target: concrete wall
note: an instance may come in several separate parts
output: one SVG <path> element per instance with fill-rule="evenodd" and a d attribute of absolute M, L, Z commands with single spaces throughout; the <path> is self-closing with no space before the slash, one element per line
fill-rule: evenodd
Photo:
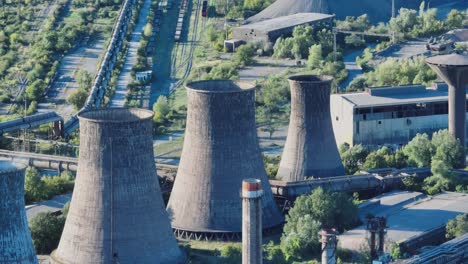
<path fill-rule="evenodd" d="M 0 161 L 0 263 L 29 264 L 34 264 L 38 263 L 30 234 L 25 211 L 24 190 L 24 176 L 25 166 L 16 165 L 10 162 L 4 161 Z"/>
<path fill-rule="evenodd" d="M 171 229 L 169 218 L 164 206 L 154 163 L 152 136 L 152 112 L 140 109 L 111 109 L 80 113 L 80 152 L 76 182 L 65 227 L 58 248 L 52 255 L 52 263 L 80 264 L 85 263 L 180 263 L 182 255 Z"/>
<path fill-rule="evenodd" d="M 352 145 L 354 141 L 354 114 L 353 116 L 354 109 L 354 105 L 342 97 L 338 95 L 331 95 L 330 100 L 330 109 L 333 128 L 334 133 L 336 141 L 338 148 L 341 144 L 346 143 Z"/>

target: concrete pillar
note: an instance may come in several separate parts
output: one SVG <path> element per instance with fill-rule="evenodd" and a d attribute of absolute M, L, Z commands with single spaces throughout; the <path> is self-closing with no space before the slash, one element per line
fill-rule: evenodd
<path fill-rule="evenodd" d="M 323 264 L 336 264 L 336 259 L 337 241 L 337 236 L 338 232 L 334 229 L 322 229 L 319 234 L 320 235 L 320 239 L 322 251 L 322 257 L 321 255 L 322 263 Z"/>
<path fill-rule="evenodd" d="M 261 181 L 257 179 L 245 179 L 242 183 L 242 196 L 243 204 L 242 227 L 242 264 L 262 264 L 262 215 L 261 198 L 263 195 L 263 191 L 261 185 Z"/>
<path fill-rule="evenodd" d="M 449 131 L 453 136 L 459 140 L 461 144 L 465 147 L 466 129 L 466 87 L 468 84 L 468 56 L 457 54 L 450 54 L 448 55 L 443 55 L 431 57 L 426 59 L 426 63 L 437 73 L 439 77 L 447 83 L 449 87 L 448 113 L 449 117 Z M 457 167 L 460 168 L 465 168 L 465 157 L 460 162 Z"/>

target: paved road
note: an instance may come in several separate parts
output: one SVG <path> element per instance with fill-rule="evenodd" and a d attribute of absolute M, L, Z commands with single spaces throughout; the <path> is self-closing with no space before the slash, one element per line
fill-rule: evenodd
<path fill-rule="evenodd" d="M 44 201 L 31 205 L 29 205 L 25 207 L 28 220 L 30 220 L 36 216 L 38 214 L 42 212 L 54 212 L 62 209 L 65 204 L 69 201 L 71 200 L 71 198 L 72 194 L 70 192 L 69 194 L 59 195 L 54 197 L 50 200 Z"/>
<path fill-rule="evenodd" d="M 110 107 L 125 107 L 126 96 L 128 92 L 127 88 L 128 84 L 132 81 L 131 72 L 133 65 L 135 65 L 137 61 L 137 51 L 140 45 L 140 39 L 141 39 L 144 27 L 147 23 L 148 19 L 148 15 L 150 11 L 151 0 L 146 0 L 140 10 L 138 21 L 131 35 L 131 38 L 128 44 L 128 49 L 127 54 L 124 65 L 118 78 L 115 93 L 111 99 Z"/>
<path fill-rule="evenodd" d="M 99 56 L 104 53 L 104 38 L 100 35 L 91 37 L 85 44 L 74 49 L 61 60 L 57 74 L 56 80 L 49 91 L 48 96 L 45 100 L 38 105 L 38 112 L 44 112 L 55 111 L 67 121 L 75 111 L 72 106 L 66 101 L 67 97 L 79 88 L 74 76 L 78 69 L 86 70 L 93 76 L 95 75 L 98 65 Z"/>

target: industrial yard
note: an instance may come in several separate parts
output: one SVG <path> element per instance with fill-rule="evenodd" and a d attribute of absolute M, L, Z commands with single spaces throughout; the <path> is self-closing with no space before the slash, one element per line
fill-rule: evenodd
<path fill-rule="evenodd" d="M 0 264 L 164 263 L 321 264 L 353 263 L 374 264 L 465 263 L 468 259 L 468 157 L 466 148 L 468 64 L 468 5 L 467 1 L 337 0 L 233 0 L 131 0 L 99 1 L 89 0 L 29 1 L 3 0 L 0 5 L 0 65 Z"/>

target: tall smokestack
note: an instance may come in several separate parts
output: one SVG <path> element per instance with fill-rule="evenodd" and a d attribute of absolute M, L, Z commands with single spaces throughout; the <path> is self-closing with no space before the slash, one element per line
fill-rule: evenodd
<path fill-rule="evenodd" d="M 264 195 L 262 199 L 263 221 L 263 228 L 269 228 L 279 225 L 283 219 L 274 201 L 266 173 L 264 167 L 258 142 L 255 120 L 255 87 L 246 83 L 223 80 L 193 82 L 187 85 L 188 102 L 187 123 L 183 149 L 177 175 L 168 204 L 168 210 L 172 218 L 172 226 L 176 232 L 177 236 L 185 238 L 228 239 L 239 239 L 242 231 L 242 203 L 239 197 L 239 187 L 244 179 L 253 178 L 260 178 Z"/>
<path fill-rule="evenodd" d="M 439 77 L 447 83 L 449 87 L 448 103 L 449 113 L 449 131 L 453 136 L 459 140 L 463 147 L 465 147 L 466 129 L 466 87 L 468 84 L 468 56 L 457 54 L 451 54 L 447 55 L 441 55 L 427 58 L 426 63 L 437 73 Z M 465 168 L 465 159 L 463 156 L 463 160 L 460 160 L 460 168 Z"/>
<path fill-rule="evenodd" d="M 262 216 L 261 197 L 263 196 L 263 192 L 260 179 L 247 179 L 242 182 L 243 217 L 242 236 L 242 264 L 262 264 Z"/>
<path fill-rule="evenodd" d="M 290 121 L 287 138 L 279 168 L 277 176 L 284 181 L 299 181 L 303 180 L 307 177 L 319 178 L 344 175 L 345 173 L 335 140 L 331 119 L 330 108 L 330 94 L 332 81 L 332 77 L 328 76 L 301 75 L 289 77 L 289 81 L 291 92 L 291 110 Z"/>
<path fill-rule="evenodd" d="M 322 251 L 321 262 L 323 264 L 336 264 L 336 260 L 337 242 L 338 242 L 337 237 L 338 232 L 334 229 L 322 229 L 319 234 L 320 235 L 320 239 Z"/>
<path fill-rule="evenodd" d="M 25 166 L 5 161 L 0 161 L 0 263 L 36 264 L 38 263 L 31 237 L 26 217 L 24 195 L 24 178 Z"/>
<path fill-rule="evenodd" d="M 58 248 L 51 256 L 51 264 L 114 263 L 181 263 L 182 253 L 171 230 L 170 223 L 163 201 L 155 168 L 152 139 L 152 112 L 147 110 L 116 108 L 114 109 L 89 111 L 79 114 L 80 126 L 80 151 L 76 182 L 64 230 Z"/>

